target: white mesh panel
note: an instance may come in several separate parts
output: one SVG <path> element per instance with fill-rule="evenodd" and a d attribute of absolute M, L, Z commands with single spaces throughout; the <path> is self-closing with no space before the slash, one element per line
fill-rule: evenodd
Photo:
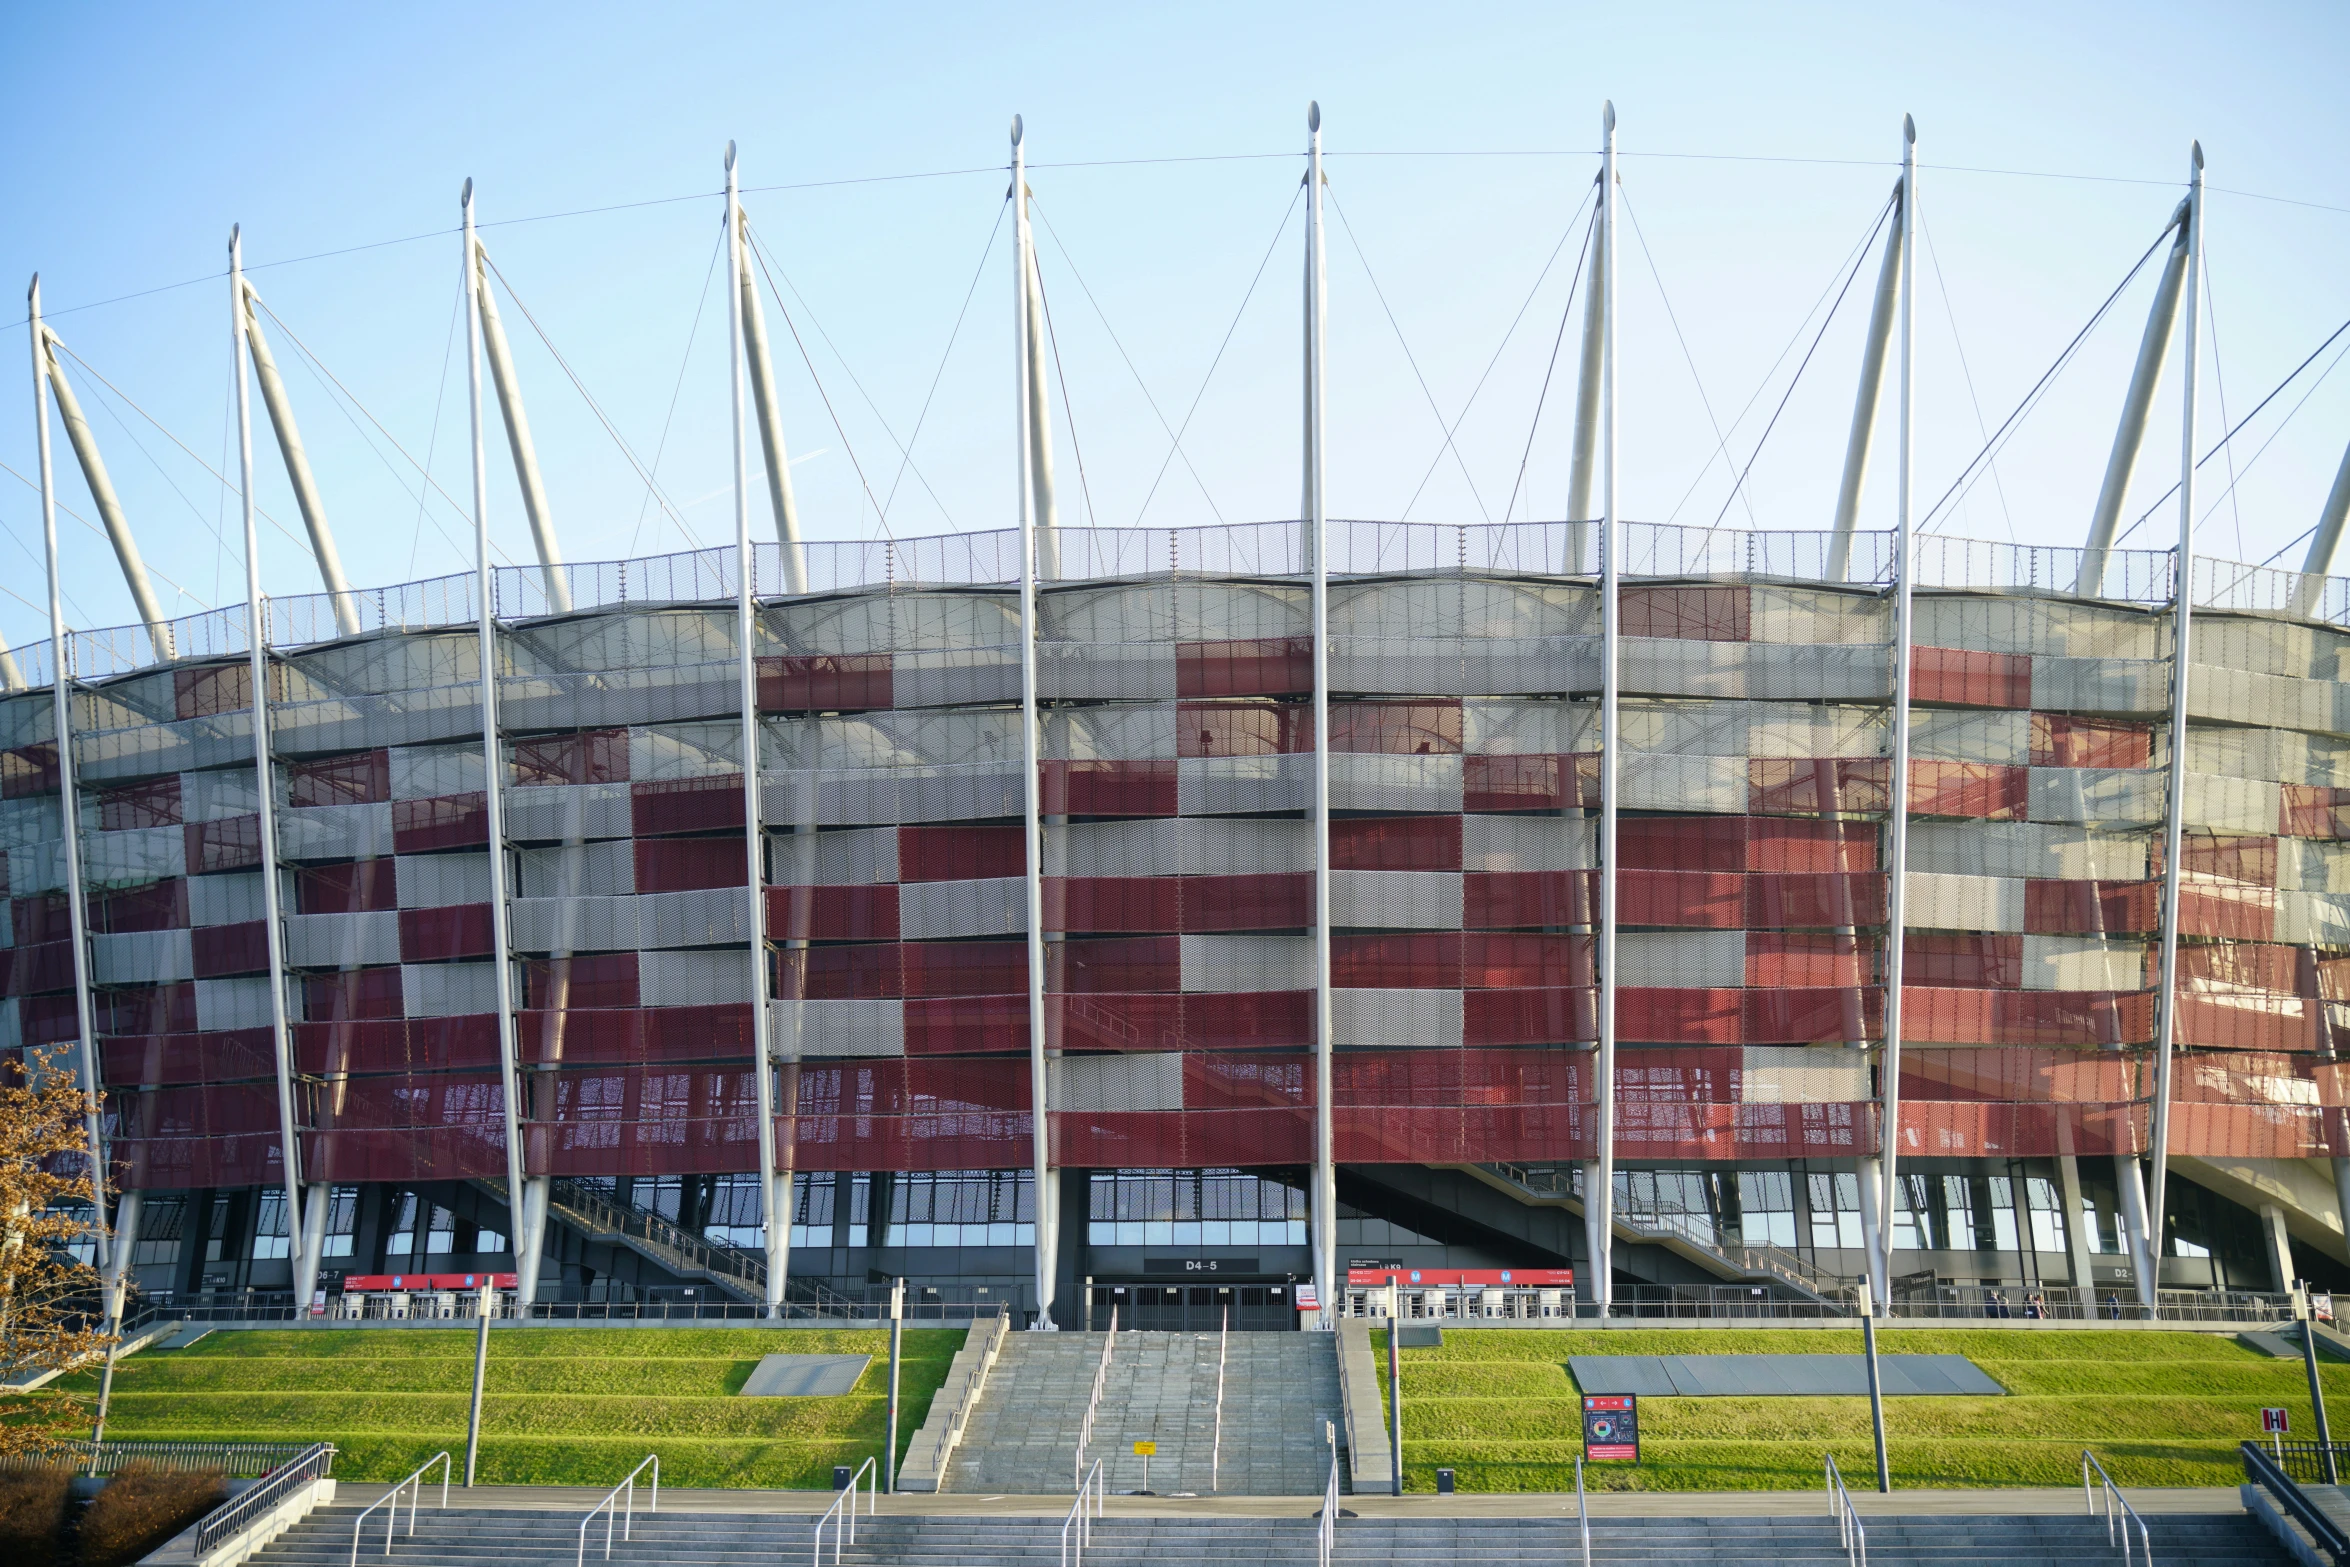
<path fill-rule="evenodd" d="M 394 853 L 392 806 L 388 802 L 369 804 L 336 805 L 284 810 L 276 818 L 280 855 L 288 860 L 372 858 Z"/>
<path fill-rule="evenodd" d="M 398 746 L 388 750 L 391 797 L 396 800 L 423 799 L 477 792 L 484 789 L 485 759 L 480 746 Z"/>
<path fill-rule="evenodd" d="M 1301 810 L 1307 807 L 1313 768 L 1312 756 L 1258 756 L 1242 757 L 1187 758 L 1177 762 L 1177 806 L 1183 817 Z M 1456 768 L 1451 806 L 1419 808 L 1460 810 L 1458 773 Z M 1337 804 L 1337 791 L 1334 785 L 1332 802 Z"/>
<path fill-rule="evenodd" d="M 242 768 L 223 768 L 192 771 L 180 774 L 182 821 L 203 822 L 227 819 L 256 812 L 260 804 L 253 771 L 249 766 Z"/>
<path fill-rule="evenodd" d="M 1463 1041 L 1463 994 L 1457 989 L 1365 989 L 1337 988 L 1332 993 L 1333 1037 L 1336 1045 L 1379 1048 L 1459 1047 Z"/>
<path fill-rule="evenodd" d="M 84 870 L 89 882 L 100 885 L 137 884 L 186 874 L 185 835 L 178 825 L 83 834 Z"/>
<path fill-rule="evenodd" d="M 451 963 L 403 966 L 401 971 L 406 1014 L 410 1017 L 437 1017 L 488 1014 L 500 1010 L 494 963 Z"/>
<path fill-rule="evenodd" d="M 778 1058 L 831 1057 L 900 1057 L 905 1055 L 902 1000 L 785 1000 L 770 1003 L 771 1050 Z"/>
<path fill-rule="evenodd" d="M 775 885 L 868 885 L 895 882 L 899 875 L 897 828 L 884 827 L 838 831 L 771 834 L 768 839 L 769 880 Z"/>
<path fill-rule="evenodd" d="M 717 951 L 713 952 L 647 952 L 639 960 L 640 1001 L 650 1007 L 747 1003 L 752 999 L 751 970 L 747 951 Z"/>
<path fill-rule="evenodd" d="M 93 981 L 100 985 L 146 984 L 184 981 L 193 978 L 190 932 L 184 929 L 91 936 Z"/>
<path fill-rule="evenodd" d="M 2128 939 L 2112 940 L 2091 936 L 2048 936 L 2026 935 L 2023 939 L 2023 989 L 2039 991 L 2134 991 L 2145 987 L 2147 943 Z"/>
<path fill-rule="evenodd" d="M 2280 812 L 2279 785 L 2256 779 L 2225 778 L 2190 773 L 2184 779 L 2185 794 L 2184 821 L 2190 826 L 2237 834 L 2268 835 L 2276 833 Z"/>
<path fill-rule="evenodd" d="M 2034 657 L 2031 688 L 2035 707 L 2046 710 L 2137 715 L 2167 713 L 2169 702 L 2168 666 L 2160 661 L 2096 657 Z"/>
<path fill-rule="evenodd" d="M 12 847 L 8 852 L 9 889 L 13 896 L 24 896 L 63 889 L 66 883 L 64 842 L 61 838 Z"/>
<path fill-rule="evenodd" d="M 1750 587 L 1750 639 L 1756 643 L 1797 644 L 1889 644 L 1894 636 L 1890 601 L 1876 594 L 1765 584 Z"/>
<path fill-rule="evenodd" d="M 1052 1109 L 1091 1112 L 1180 1111 L 1183 1107 L 1182 1055 L 1170 1053 L 1134 1053 L 1124 1054 L 1058 1057 L 1048 1061 L 1047 1105 Z"/>
<path fill-rule="evenodd" d="M 1463 880 L 1458 872 L 1356 871 L 1335 870 L 1331 878 L 1332 924 L 1342 927 L 1439 930 L 1459 930 L 1463 919 Z"/>
<path fill-rule="evenodd" d="M 487 851 L 401 856 L 396 861 L 395 880 L 398 904 L 402 908 L 436 908 L 485 903 L 490 900 L 490 869 Z"/>
<path fill-rule="evenodd" d="M 1912 710 L 1911 746 L 1913 758 L 2027 766 L 2030 758 L 2031 721 L 2028 712 L 2007 710 L 1976 711 L 1920 708 Z"/>
<path fill-rule="evenodd" d="M 2313 730 L 2339 728 L 2343 687 L 2335 682 L 2211 668 L 2198 660 L 2190 668 L 2189 717 Z"/>
<path fill-rule="evenodd" d="M 683 723 L 632 728 L 629 735 L 631 781 L 672 781 L 739 773 L 742 735 L 740 723 Z"/>
<path fill-rule="evenodd" d="M 2278 884 L 2280 888 L 2318 892 L 2350 893 L 2350 843 L 2285 838 L 2279 840 Z"/>
<path fill-rule="evenodd" d="M 1177 662 L 1174 648 L 1168 644 L 1136 643 L 1043 643 L 1039 648 L 1038 688 L 1040 697 L 1115 700 L 1172 700 L 1177 694 Z M 1013 683 L 1017 690 L 1016 668 Z"/>
<path fill-rule="evenodd" d="M 187 882 L 191 925 L 205 927 L 238 924 L 265 918 L 263 875 L 258 871 L 193 877 Z M 294 903 L 289 891 L 281 906 L 291 908 Z"/>
<path fill-rule="evenodd" d="M 1616 948 L 1622 985 L 1636 987 L 1743 987 L 1746 983 L 1746 933 L 1742 931 L 1695 931 L 1687 932 L 1638 932 L 1618 934 Z"/>
<path fill-rule="evenodd" d="M 1458 755 L 1372 755 L 1343 753 L 1330 756 L 1331 776 L 1330 804 L 1337 809 L 1456 814 L 1463 810 L 1463 761 Z"/>
<path fill-rule="evenodd" d="M 58 841 L 61 837 L 59 796 L 0 800 L 0 849 L 14 849 L 31 844 Z"/>
<path fill-rule="evenodd" d="M 1112 822 L 1078 823 L 1044 829 L 1044 874 L 1055 877 L 1153 877 L 1179 874 L 1182 864 L 1182 833 L 1190 823 L 1171 818 Z"/>
<path fill-rule="evenodd" d="M 268 978 L 264 976 L 242 978 L 194 980 L 198 1028 L 205 1032 L 272 1027 L 273 1021 Z"/>
<path fill-rule="evenodd" d="M 1463 817 L 1463 869 L 1476 872 L 1560 871 L 1590 869 L 1596 866 L 1596 823 L 1585 818 L 1469 814 Z"/>
<path fill-rule="evenodd" d="M 2155 824 L 2164 818 L 2167 776 L 2151 769 L 2031 768 L 2028 775 L 2029 815 L 2034 822 L 2122 824 Z M 2195 815 L 2195 791 L 2190 787 L 2188 821 L 2194 825 L 2206 825 Z M 2270 785 L 2268 831 L 2273 831 L 2276 818 L 2274 787 Z"/>
<path fill-rule="evenodd" d="M 1178 710 L 1172 702 L 1123 704 L 1055 710 L 1042 715 L 1044 756 L 1057 760 L 1134 760 L 1173 759 L 1178 753 Z"/>
<path fill-rule="evenodd" d="M 635 890 L 633 841 L 620 840 L 523 850 L 516 856 L 519 863 L 518 892 L 523 898 L 604 897 L 632 894 Z M 402 863 L 402 876 L 406 876 L 406 861 Z M 486 855 L 480 857 L 486 873 Z"/>
<path fill-rule="evenodd" d="M 1871 1096 L 1868 1052 L 1822 1048 L 1747 1047 L 1741 1054 L 1740 1101 L 1746 1103 L 1832 1103 L 1865 1100 Z"/>
<path fill-rule="evenodd" d="M 932 707 L 950 704 L 1017 701 L 1020 692 L 1017 646 L 965 651 L 901 652 L 893 657 L 892 700 L 898 708 Z M 1055 693 L 1044 690 L 1040 667 L 1040 694 L 1086 694 L 1081 692 Z"/>
<path fill-rule="evenodd" d="M 2043 879 L 2102 880 L 2140 880 L 2148 874 L 2148 839 L 2143 833 L 2104 834 L 2055 824 L 1915 821 L 1909 827 L 1911 874 L 1921 872 Z"/>
<path fill-rule="evenodd" d="M 568 786 L 529 786 L 508 789 L 504 796 L 504 827 L 509 838 L 526 841 L 627 837 L 632 830 L 631 791 L 625 782 Z"/>
<path fill-rule="evenodd" d="M 1620 805 L 1629 809 L 1743 814 L 1749 800 L 1749 772 L 1743 757 L 1694 756 L 1633 752 L 1622 758 Z"/>
<path fill-rule="evenodd" d="M 336 969 L 395 963 L 401 958 L 398 916 L 393 910 L 372 912 L 296 915 L 285 919 L 285 960 L 290 967 Z"/>
<path fill-rule="evenodd" d="M 1985 932 L 2021 932 L 2024 922 L 2024 882 L 2013 878 L 1912 872 L 1908 875 L 1905 923 L 1908 928 Z"/>
<path fill-rule="evenodd" d="M 2280 892 L 2276 896 L 2274 939 L 2279 943 L 2297 945 L 2350 946 L 2350 895 L 2334 893 Z"/>
<path fill-rule="evenodd" d="M 901 937 L 908 940 L 1017 934 L 1026 931 L 1025 877 L 906 883 L 899 892 L 899 924 Z"/>
<path fill-rule="evenodd" d="M 1182 988 L 1186 991 L 1249 991 L 1310 989 L 1316 984 L 1312 942 L 1304 936 L 1274 935 L 1187 935 L 1180 937 Z"/>
<path fill-rule="evenodd" d="M 1558 755 L 1597 750 L 1597 711 L 1589 702 L 1535 701 L 1516 698 L 1473 698 L 1463 702 L 1464 751 L 1480 755 Z"/>

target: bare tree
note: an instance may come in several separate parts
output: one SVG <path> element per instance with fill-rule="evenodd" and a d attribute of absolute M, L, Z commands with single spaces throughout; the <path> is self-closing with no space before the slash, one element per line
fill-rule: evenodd
<path fill-rule="evenodd" d="M 51 1046 L 0 1062 L 0 1384 L 17 1384 L 42 1372 L 72 1369 L 102 1355 L 113 1340 L 104 1330 L 99 1306 L 104 1283 L 96 1270 L 73 1251 L 101 1212 L 86 1128 L 94 1101 L 61 1063 L 62 1048 Z M 0 1399 L 0 1454 L 53 1451 L 87 1419 L 76 1398 L 44 1389 Z"/>

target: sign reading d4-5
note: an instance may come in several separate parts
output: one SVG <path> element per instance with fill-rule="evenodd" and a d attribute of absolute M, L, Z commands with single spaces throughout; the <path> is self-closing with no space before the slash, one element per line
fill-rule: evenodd
<path fill-rule="evenodd" d="M 1585 1395 L 1582 1400 L 1585 1458 L 1591 1461 L 1640 1461 L 1636 1395 Z"/>

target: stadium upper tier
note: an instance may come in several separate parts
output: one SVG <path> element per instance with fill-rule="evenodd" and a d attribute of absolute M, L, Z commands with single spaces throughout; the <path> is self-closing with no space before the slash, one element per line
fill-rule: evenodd
<path fill-rule="evenodd" d="M 361 592 L 364 635 L 337 639 L 325 597 L 272 600 L 268 717 L 301 1180 L 409 1180 L 507 1173 L 500 1010 L 512 1013 L 524 1169 L 533 1176 L 759 1169 L 752 1007 L 769 1009 L 780 1155 L 798 1170 L 1025 1167 L 1032 1137 L 1016 534 L 805 545 L 807 594 L 783 598 L 777 545 L 755 560 L 764 931 L 750 929 L 734 552 L 564 567 L 573 612 L 551 617 L 539 567 L 496 573 L 499 720 L 513 974 L 496 975 L 474 577 Z M 1826 534 L 1626 527 L 1618 864 L 1601 867 L 1595 828 L 1600 616 L 1589 525 L 1454 526 L 1333 523 L 1329 665 L 1335 1158 L 1342 1162 L 1568 1161 L 1593 1154 L 1598 878 L 1618 891 L 1616 1158 L 1673 1161 L 1865 1156 L 1879 1145 L 1895 635 L 1889 538 L 1862 534 L 1848 584 L 1820 581 Z M 1059 531 L 1040 541 L 1039 679 L 1050 1145 L 1067 1166 L 1267 1166 L 1311 1161 L 1314 1026 L 1312 645 L 1298 523 L 1208 529 Z M 2000 1157 L 2143 1151 L 2149 1134 L 2173 676 L 2170 554 L 2115 551 L 2098 595 L 2077 592 L 2081 552 L 1923 538 L 1916 553 L 1901 1119 L 1907 1156 Z M 174 623 L 175 660 L 156 662 L 144 628 L 72 638 L 72 736 L 100 1063 L 115 1151 L 132 1186 L 241 1185 L 285 1178 L 243 615 L 226 611 Z M 2197 561 L 2184 762 L 2173 1152 L 2261 1157 L 2349 1154 L 2333 1031 L 2350 1023 L 2350 582 L 2325 579 L 2313 619 L 2299 574 Z M 0 697 L 0 831 L 10 894 L 4 1018 L 12 1042 L 79 1039 L 51 696 Z M 28 679 L 48 681 L 46 647 L 18 651 Z"/>

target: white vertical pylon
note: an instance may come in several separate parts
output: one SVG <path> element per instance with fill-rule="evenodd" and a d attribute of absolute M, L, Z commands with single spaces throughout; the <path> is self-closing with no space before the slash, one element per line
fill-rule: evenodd
<path fill-rule="evenodd" d="M 1879 1239 L 1870 1257 L 1873 1311 L 1889 1315 L 1891 1264 L 1897 1226 L 1901 1048 L 1902 1044 L 1913 628 L 1914 266 L 1911 262 L 1917 212 L 1915 120 L 1905 114 L 1897 230 L 1899 263 L 1888 257 L 1887 270 L 1898 264 L 1898 403 L 1893 672 L 1894 689 L 1887 825 L 1887 928 L 1883 970 L 1885 1041 L 1882 1056 L 1881 1194 L 1877 1202 Z M 1866 439 L 1857 426 L 1854 435 L 1864 463 Z M 1856 476 L 1848 470 L 1848 479 L 1857 494 Z"/>
<path fill-rule="evenodd" d="M 2177 963 L 2191 656 L 2191 628 L 2194 570 L 2194 502 L 2198 401 L 2200 293 L 2204 246 L 2204 160 L 2198 141 L 2191 146 L 2190 185 L 2183 218 L 2186 257 L 2183 312 L 2181 440 L 2178 543 L 2175 561 L 2169 773 L 2161 891 L 2155 1076 L 2150 1132 L 2152 1162 L 2146 1196 L 2145 1266 L 2137 1284 L 2142 1306 L 2156 1305 L 2163 1244 L 2173 1054 L 2177 1019 Z"/>
<path fill-rule="evenodd" d="M 292 406 L 258 318 L 261 306 L 257 293 L 247 283 L 240 304 L 242 332 L 298 505 L 302 512 L 323 583 L 328 594 L 339 637 L 357 636 L 363 629 L 357 613 L 357 601 L 343 569 L 332 530 L 296 424 Z"/>
<path fill-rule="evenodd" d="M 78 1068 L 82 1089 L 93 1095 L 100 1093 L 94 1007 L 90 983 L 91 966 L 87 901 L 82 872 L 79 813 L 71 727 L 70 660 L 63 622 L 53 465 L 44 374 L 49 358 L 47 333 L 41 317 L 39 278 L 34 274 L 27 295 L 35 402 L 38 481 L 42 515 L 52 656 L 53 719 L 58 766 L 61 819 L 79 1042 Z M 94 1103 L 85 1123 L 91 1162 L 94 1209 L 102 1216 L 106 1163 L 100 1116 Z M 111 1252 L 105 1225 L 93 1225 L 98 1266 L 108 1267 Z"/>
<path fill-rule="evenodd" d="M 1619 798 L 1620 588 L 1616 307 L 1611 285 L 1602 294 L 1598 441 L 1604 474 L 1598 540 L 1602 630 L 1601 663 L 1598 856 L 1601 869 L 1595 940 L 1597 1049 L 1595 1053 L 1595 1158 L 1587 1176 L 1584 1201 L 1590 1273 L 1589 1297 L 1604 1318 L 1612 1305 L 1612 1208 L 1615 1153 L 1616 937 L 1619 875 L 1617 841 Z M 1611 283 L 1616 250 L 1616 116 L 1611 101 L 1604 105 L 1599 257 L 1601 272 Z"/>
<path fill-rule="evenodd" d="M 63 342 L 44 325 L 37 348 L 38 359 L 44 362 L 58 411 L 119 564 L 135 606 L 149 633 L 157 660 L 168 660 L 176 656 L 173 634 L 153 590 L 134 537 L 90 427 L 57 357 Z"/>
<path fill-rule="evenodd" d="M 1309 1205 L 1319 1321 L 1333 1326 L 1342 1303 L 1344 1280 L 1337 1270 L 1333 1069 L 1334 1036 L 1330 804 L 1331 790 L 1328 634 L 1328 570 L 1329 534 L 1324 467 L 1324 440 L 1327 301 L 1319 106 L 1309 104 L 1305 361 L 1305 500 L 1311 559 L 1311 625 L 1314 755 L 1314 970 L 1315 974 L 1313 1187 Z"/>
<path fill-rule="evenodd" d="M 1850 550 L 1864 487 L 1896 308 L 1907 266 L 1907 225 L 1900 213 L 1907 201 L 1907 173 L 1895 190 L 1896 220 L 1886 240 L 1863 354 L 1859 381 L 1824 576 L 1831 583 L 1848 579 Z"/>
<path fill-rule="evenodd" d="M 1023 118 L 1015 114 L 1010 126 L 1012 183 L 1009 196 L 1015 211 L 1014 335 L 1016 370 L 1016 435 L 1018 478 L 1018 587 L 1023 775 L 1023 845 L 1033 1176 L 1034 1280 L 1038 1330 L 1052 1331 L 1057 1267 L 1058 1205 L 1051 1159 L 1043 894 L 1043 842 L 1040 789 L 1041 754 L 1037 671 L 1037 492 L 1031 427 L 1035 365 L 1029 350 L 1031 293 L 1028 271 L 1024 136 Z"/>
<path fill-rule="evenodd" d="M 761 438 L 770 502 L 782 558 L 784 593 L 796 596 L 807 592 L 806 564 L 772 364 L 747 231 L 747 219 L 741 215 L 738 193 L 734 208 L 739 256 L 737 286 L 742 323 L 743 346 Z"/>
<path fill-rule="evenodd" d="M 1047 325 L 1029 207 L 1030 193 L 1024 182 L 1024 173 L 1015 193 L 1015 246 L 1022 287 L 1022 334 L 1018 348 L 1024 359 L 1029 485 L 1034 497 L 1037 566 L 1040 578 L 1053 581 L 1061 575 L 1055 475 L 1050 430 Z"/>
<path fill-rule="evenodd" d="M 2156 289 L 2093 516 L 2074 590 L 2079 597 L 2103 597 L 2103 582 L 2120 515 L 2141 446 L 2179 312 L 2190 238 L 2188 230 L 2192 195 L 2175 209 L 2170 226 L 2178 231 Z"/>
<path fill-rule="evenodd" d="M 499 1059 L 502 1088 L 510 1221 L 518 1232 L 510 1240 L 517 1263 L 517 1300 L 526 1307 L 535 1303 L 546 1205 L 543 1194 L 526 1193 L 513 987 L 513 967 L 503 824 L 503 751 L 498 722 L 497 660 L 494 583 L 489 550 L 486 449 L 484 444 L 481 371 L 484 287 L 474 226 L 473 181 L 468 177 L 460 194 L 468 346 L 469 440 L 476 547 L 476 585 L 490 887 Z"/>
<path fill-rule="evenodd" d="M 2302 569 L 2303 577 L 2296 589 L 2292 613 L 2301 618 L 2311 618 L 2320 607 L 2327 574 L 2332 570 L 2346 521 L 2350 516 L 2350 449 L 2346 449 L 2323 507 Z M 2345 1219 L 2346 1228 L 2350 1228 L 2350 1218 Z"/>
<path fill-rule="evenodd" d="M 229 245 L 232 316 L 231 343 L 245 574 L 252 751 L 255 771 L 271 1025 L 283 1153 L 282 1165 L 295 1311 L 305 1311 L 320 1260 L 309 1245 L 303 1219 L 302 1163 L 294 1091 L 295 1070 L 287 1015 L 284 940 L 275 821 L 275 774 L 268 715 L 268 630 L 258 562 L 250 398 L 244 356 L 249 312 L 241 267 L 241 226 L 233 226 Z"/>
<path fill-rule="evenodd" d="M 774 1063 L 771 1059 L 764 907 L 764 865 L 761 800 L 761 744 L 757 697 L 755 567 L 750 532 L 744 397 L 745 303 L 748 287 L 730 289 L 728 371 L 737 579 L 738 670 L 744 791 L 750 978 L 757 1140 L 766 1265 L 764 1302 L 770 1316 L 782 1303 L 788 1281 L 790 1214 L 788 1182 L 779 1184 L 774 1108 Z M 730 141 L 725 152 L 725 222 L 730 276 L 748 284 L 739 198 L 736 145 Z M 798 553 L 787 544 L 786 558 Z"/>
<path fill-rule="evenodd" d="M 478 335 L 469 327 L 469 340 L 479 342 L 489 358 L 526 515 L 540 562 L 547 610 L 553 614 L 569 614 L 572 599 L 516 371 L 489 280 L 486 252 L 475 239 L 468 253 L 468 290 Z"/>

